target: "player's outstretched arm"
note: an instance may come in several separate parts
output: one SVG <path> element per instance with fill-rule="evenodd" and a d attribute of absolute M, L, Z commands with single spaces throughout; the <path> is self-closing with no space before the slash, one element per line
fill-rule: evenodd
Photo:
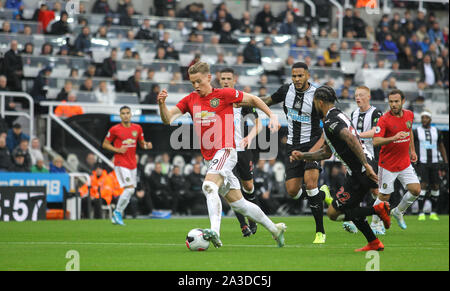
<path fill-rule="evenodd" d="M 391 137 L 374 137 L 373 140 L 373 145 L 376 146 L 382 146 L 390 143 L 397 140 L 406 138 L 408 135 L 408 133 L 406 132 L 398 132 L 397 134 Z"/>
<path fill-rule="evenodd" d="M 160 115 L 163 122 L 163 123 L 168 125 L 170 124 L 180 116 L 182 115 L 182 114 L 181 110 L 177 107 L 175 106 L 169 110 L 165 102 L 166 99 L 168 95 L 168 94 L 165 88 L 158 94 L 157 99 L 160 110 Z"/>
<path fill-rule="evenodd" d="M 260 98 L 267 106 L 271 106 L 276 104 L 278 103 L 274 101 L 271 96 L 269 96 Z"/>
<path fill-rule="evenodd" d="M 313 152 L 302 152 L 294 150 L 291 154 L 290 159 L 291 162 L 296 160 L 300 160 L 317 161 L 329 159 L 332 155 L 332 152 L 330 148 L 327 144 L 323 144 L 321 148 L 317 151 Z"/>
<path fill-rule="evenodd" d="M 358 159 L 364 166 L 368 165 L 367 159 L 361 144 L 357 137 L 350 132 L 347 128 L 343 128 L 339 133 L 340 138 L 344 141 L 345 141 L 348 146 Z"/>
<path fill-rule="evenodd" d="M 269 107 L 260 98 L 254 95 L 250 94 L 244 92 L 242 102 L 238 105 L 244 106 L 248 106 L 255 107 L 259 109 L 265 113 L 270 119 L 269 125 L 269 129 L 273 132 L 274 132 L 278 131 L 281 126 L 278 121 L 278 119 L 277 115 L 273 114 Z"/>

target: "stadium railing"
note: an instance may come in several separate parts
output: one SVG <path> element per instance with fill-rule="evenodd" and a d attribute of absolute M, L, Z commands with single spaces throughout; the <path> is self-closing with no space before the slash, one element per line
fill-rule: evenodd
<path fill-rule="evenodd" d="M 34 100 L 30 95 L 26 93 L 20 92 L 0 91 L 0 115 L 3 119 L 6 116 L 21 116 L 27 118 L 29 122 L 29 132 L 30 136 L 35 136 L 34 123 Z M 27 111 L 23 110 L 24 111 L 6 111 L 6 98 L 12 97 L 16 100 L 24 99 L 28 102 L 28 106 L 29 106 Z"/>

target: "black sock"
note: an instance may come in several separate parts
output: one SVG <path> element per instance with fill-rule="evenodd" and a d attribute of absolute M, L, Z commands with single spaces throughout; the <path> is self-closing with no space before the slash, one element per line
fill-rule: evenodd
<path fill-rule="evenodd" d="M 363 218 L 359 218 L 352 220 L 355 225 L 363 234 L 369 243 L 376 239 L 376 237 L 367 221 L 365 217 Z"/>
<path fill-rule="evenodd" d="M 235 212 L 236 217 L 240 223 L 240 224 L 241 229 L 243 226 L 247 225 L 245 217 L 241 214 L 237 212 Z"/>
<path fill-rule="evenodd" d="M 419 195 L 418 199 L 419 213 L 423 213 L 423 210 L 425 202 L 425 196 L 423 195 Z"/>
<path fill-rule="evenodd" d="M 344 212 L 345 214 L 345 221 L 353 221 L 356 219 L 364 219 L 368 216 L 375 214 L 377 214 L 376 213 L 373 207 L 356 207 L 354 208 L 345 210 Z"/>
<path fill-rule="evenodd" d="M 321 232 L 325 234 L 325 232 L 323 222 L 323 200 L 325 196 L 325 194 L 323 191 L 319 191 L 319 194 L 312 196 L 308 196 L 308 199 L 311 211 L 315 220 L 316 226 L 316 232 Z"/>
<path fill-rule="evenodd" d="M 431 200 L 432 208 L 432 212 L 437 213 L 438 200 L 438 196 L 435 196 L 431 195 L 430 200 Z"/>

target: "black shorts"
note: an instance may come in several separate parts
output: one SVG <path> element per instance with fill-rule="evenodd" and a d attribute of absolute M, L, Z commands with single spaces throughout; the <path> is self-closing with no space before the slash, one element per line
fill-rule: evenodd
<path fill-rule="evenodd" d="M 302 152 L 308 152 L 310 148 L 294 147 L 288 144 L 286 148 L 287 154 L 285 164 L 286 169 L 285 172 L 285 181 L 289 180 L 293 178 L 303 178 L 306 170 L 315 169 L 321 170 L 320 163 L 316 161 L 303 161 L 305 160 L 291 162 L 289 158 L 293 150 L 298 150 Z"/>
<path fill-rule="evenodd" d="M 236 177 L 243 181 L 248 181 L 253 179 L 253 168 L 252 153 L 249 149 L 244 151 L 239 151 L 237 152 L 238 156 L 238 161 L 234 169 L 234 170 Z"/>
<path fill-rule="evenodd" d="M 425 183 L 428 185 L 433 185 L 440 184 L 439 173 L 439 164 L 435 163 L 425 164 L 420 163 L 416 164 L 415 169 L 421 183 Z"/>
<path fill-rule="evenodd" d="M 336 194 L 335 198 L 332 203 L 333 207 L 337 210 L 344 211 L 342 210 L 358 207 L 363 200 L 366 194 L 370 192 L 371 189 L 378 189 L 378 184 L 367 177 L 365 173 L 354 174 L 351 176 L 347 174 L 344 185 L 340 188 Z M 370 165 L 374 168 L 373 162 L 369 161 Z"/>

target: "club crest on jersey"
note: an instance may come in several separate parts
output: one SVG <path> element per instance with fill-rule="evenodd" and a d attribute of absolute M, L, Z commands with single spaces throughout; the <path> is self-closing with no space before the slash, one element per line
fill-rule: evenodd
<path fill-rule="evenodd" d="M 216 98 L 212 98 L 214 99 L 210 100 L 210 105 L 212 108 L 216 108 L 218 107 L 220 103 L 220 99 Z"/>
<path fill-rule="evenodd" d="M 137 131 L 132 131 L 132 135 L 133 137 L 137 137 L 138 133 Z"/>
<path fill-rule="evenodd" d="M 410 129 L 411 129 L 412 125 L 411 121 L 407 121 L 406 124 L 407 128 Z"/>
<path fill-rule="evenodd" d="M 294 108 L 296 109 L 300 109 L 301 105 L 301 101 L 297 101 L 296 103 L 295 101 Z"/>

